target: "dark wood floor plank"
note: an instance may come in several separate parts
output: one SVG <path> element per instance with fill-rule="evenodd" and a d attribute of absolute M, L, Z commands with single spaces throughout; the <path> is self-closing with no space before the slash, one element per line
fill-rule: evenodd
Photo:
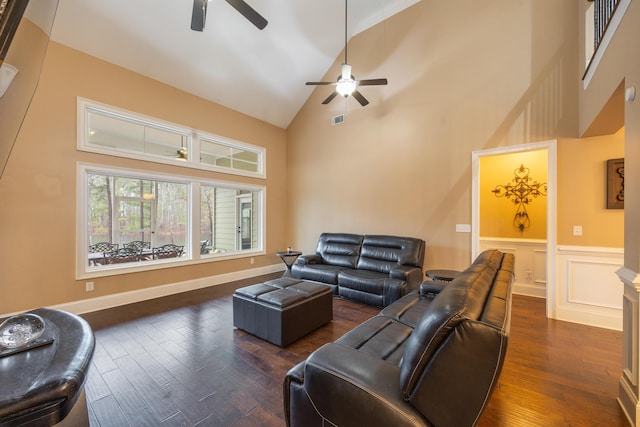
<path fill-rule="evenodd" d="M 129 419 L 133 418 L 140 410 L 148 409 L 147 403 L 126 376 L 118 369 L 103 374 L 103 377 L 106 383 L 109 387 L 118 404 L 125 416 Z"/>
<path fill-rule="evenodd" d="M 163 420 L 170 417 L 179 412 L 179 408 L 174 402 L 169 394 L 155 382 L 153 378 L 139 365 L 137 361 L 128 356 L 120 358 L 116 361 L 120 372 L 130 382 L 137 393 L 146 403 L 146 406 L 154 416 L 154 420 Z"/>
<path fill-rule="evenodd" d="M 284 349 L 232 327 L 232 295 L 234 289 L 276 277 L 276 274 L 216 286 L 84 315 L 95 331 L 97 344 L 86 387 L 91 427 L 140 426 L 284 426 L 282 381 L 287 371 L 325 343 L 333 341 L 365 320 L 377 314 L 380 309 L 334 298 L 334 320 Z M 511 329 L 507 354 L 499 385 L 478 423 L 479 427 L 562 426 L 596 426 L 627 427 L 628 423 L 616 401 L 621 370 L 621 332 L 550 320 L 545 317 L 545 300 L 514 296 Z"/>
<path fill-rule="evenodd" d="M 87 401 L 92 402 L 99 400 L 103 398 L 111 395 L 111 392 L 107 385 L 104 381 L 97 368 L 93 362 L 89 369 L 85 390 L 86 396 Z"/>
<path fill-rule="evenodd" d="M 90 417 L 91 427 L 122 427 L 131 426 L 131 424 L 127 418 L 113 395 L 111 395 L 94 402 L 90 403 L 89 411 L 95 414 L 95 418 L 98 422 L 97 426 L 93 424 L 93 420 Z"/>

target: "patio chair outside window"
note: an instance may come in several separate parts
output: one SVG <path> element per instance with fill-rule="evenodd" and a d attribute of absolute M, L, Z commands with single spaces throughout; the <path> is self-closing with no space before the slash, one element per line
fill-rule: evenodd
<path fill-rule="evenodd" d="M 160 247 L 153 249 L 153 253 L 154 259 L 173 258 L 181 256 L 183 252 L 184 246 L 177 245 L 173 244 L 167 244 Z"/>
<path fill-rule="evenodd" d="M 118 249 L 119 244 L 115 244 L 107 242 L 101 242 L 90 245 L 88 249 L 89 253 L 97 253 L 101 252 L 104 253 L 111 252 Z"/>
<path fill-rule="evenodd" d="M 121 248 L 113 252 L 106 254 L 105 260 L 107 264 L 116 264 L 130 262 L 135 262 L 140 260 L 140 251 L 132 248 Z"/>
<path fill-rule="evenodd" d="M 151 249 L 151 242 L 139 241 L 133 241 L 128 243 L 127 243 L 123 246 L 126 248 L 131 248 L 136 250 L 141 251 L 145 249 Z"/>

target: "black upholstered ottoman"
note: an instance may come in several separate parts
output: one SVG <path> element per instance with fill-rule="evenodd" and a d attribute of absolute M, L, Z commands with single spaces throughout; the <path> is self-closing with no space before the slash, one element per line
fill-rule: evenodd
<path fill-rule="evenodd" d="M 283 277 L 262 283 L 237 289 L 233 296 L 233 323 L 235 327 L 257 336 L 281 347 L 286 346 L 332 320 L 333 316 L 332 307 L 332 290 L 327 286 L 288 277 Z"/>

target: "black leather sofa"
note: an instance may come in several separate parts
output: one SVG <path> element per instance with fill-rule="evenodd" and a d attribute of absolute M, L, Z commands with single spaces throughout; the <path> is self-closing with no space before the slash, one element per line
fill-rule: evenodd
<path fill-rule="evenodd" d="M 423 266 L 425 247 L 425 242 L 418 238 L 377 235 L 361 235 L 341 233 L 322 233 L 319 238 L 315 255 L 302 255 L 292 267 L 291 273 L 294 278 L 321 282 L 332 287 L 334 294 L 370 305 L 384 307 L 413 290 L 417 290 L 423 279 Z"/>
<path fill-rule="evenodd" d="M 425 295 L 414 291 L 387 307 L 377 315 L 353 329 L 334 342 L 322 346 L 286 374 L 283 387 L 285 417 L 288 426 L 465 426 L 474 426 L 486 406 L 499 377 L 506 353 L 511 313 L 511 289 L 514 276 L 514 256 L 493 249 L 481 254 L 470 267 L 449 283 L 424 283 Z"/>

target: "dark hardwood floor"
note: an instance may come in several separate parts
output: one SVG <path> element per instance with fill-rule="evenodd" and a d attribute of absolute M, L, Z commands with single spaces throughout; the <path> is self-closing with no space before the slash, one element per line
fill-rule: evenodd
<path fill-rule="evenodd" d="M 332 341 L 361 322 L 378 313 L 378 309 L 334 298 L 334 318 L 332 322 L 284 349 L 233 328 L 231 297 L 232 290 L 278 275 L 270 275 L 82 315 L 96 331 L 96 349 L 86 386 L 91 426 L 283 426 L 282 380 L 287 370 L 324 343 Z M 621 333 L 613 331 L 546 319 L 543 300 L 514 295 L 510 342 L 500 382 L 478 426 L 629 426 L 616 401 L 618 383 L 621 373 Z"/>

